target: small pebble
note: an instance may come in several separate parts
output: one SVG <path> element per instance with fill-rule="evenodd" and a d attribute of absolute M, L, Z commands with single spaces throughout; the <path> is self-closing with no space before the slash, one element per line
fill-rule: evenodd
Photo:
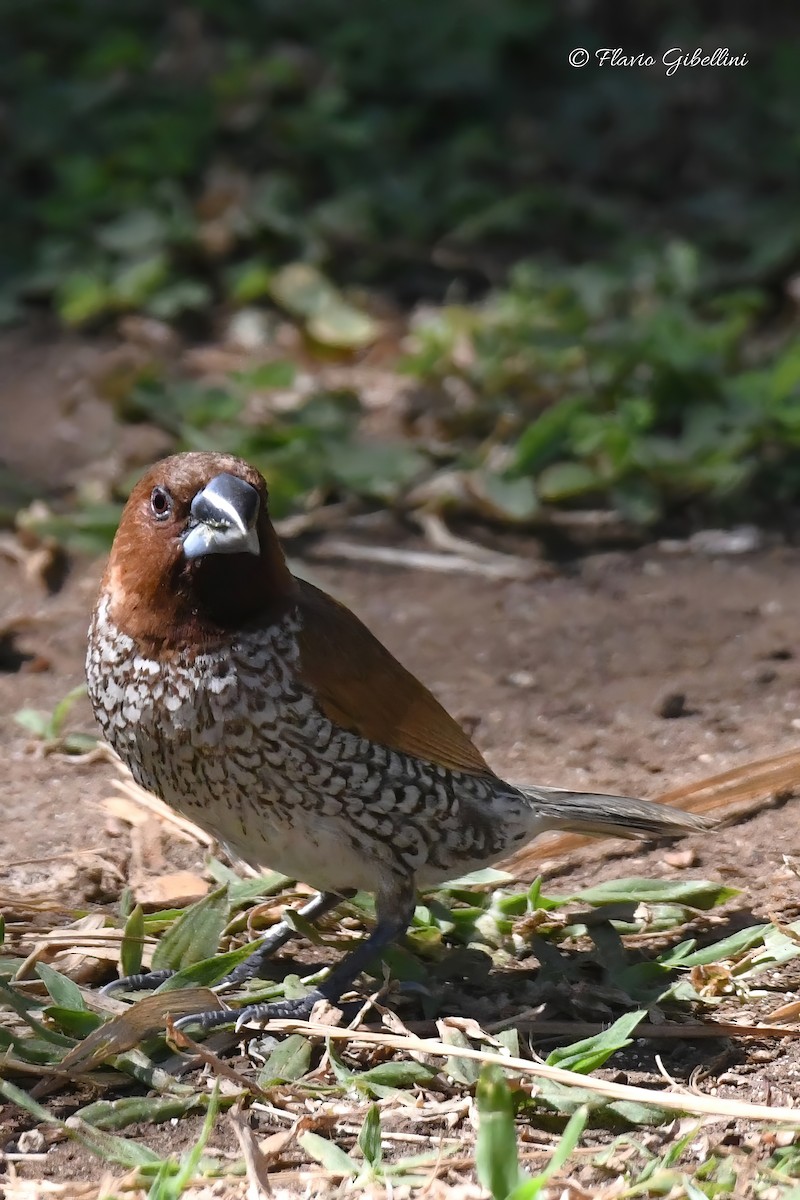
<path fill-rule="evenodd" d="M 689 538 L 689 546 L 692 552 L 714 556 L 732 556 L 751 553 L 761 548 L 763 544 L 763 533 L 754 525 L 743 525 L 729 530 L 710 529 L 699 531 Z"/>
<path fill-rule="evenodd" d="M 732 529 L 712 529 L 700 530 L 686 539 L 662 539 L 657 544 L 659 550 L 666 554 L 694 553 L 711 557 L 724 557 L 735 556 L 754 552 L 763 546 L 764 541 L 763 532 L 754 525 L 743 525 Z"/>
<path fill-rule="evenodd" d="M 697 852 L 693 849 L 685 848 L 667 851 L 662 856 L 664 862 L 671 867 L 676 868 L 687 868 L 696 866 L 698 863 L 698 857 Z"/>
<path fill-rule="evenodd" d="M 679 718 L 687 714 L 686 701 L 686 697 L 685 693 L 676 691 L 665 694 L 658 702 L 656 708 L 657 715 L 665 719 L 674 719 Z"/>
<path fill-rule="evenodd" d="M 21 1132 L 17 1142 L 18 1151 L 23 1154 L 37 1154 L 42 1152 L 46 1147 L 46 1141 L 43 1132 L 38 1129 L 32 1129 Z"/>
<path fill-rule="evenodd" d="M 528 689 L 534 687 L 537 681 L 535 676 L 532 672 L 525 670 L 519 670 L 510 673 L 506 678 L 506 682 L 512 686 L 523 689 Z"/>
<path fill-rule="evenodd" d="M 224 334 L 225 341 L 238 349 L 251 352 L 262 349 L 269 345 L 274 335 L 274 322 L 265 311 L 254 308 L 244 308 L 232 316 L 228 322 Z"/>

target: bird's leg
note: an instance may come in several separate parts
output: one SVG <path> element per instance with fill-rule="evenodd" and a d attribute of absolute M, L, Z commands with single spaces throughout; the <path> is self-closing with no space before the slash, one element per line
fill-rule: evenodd
<path fill-rule="evenodd" d="M 322 999 L 335 1004 L 363 970 L 373 962 L 380 952 L 400 937 L 407 930 L 413 915 L 416 896 L 413 879 L 392 880 L 393 886 L 378 894 L 376 907 L 377 923 L 371 934 L 329 974 L 324 981 L 303 998 L 254 1004 L 236 1011 L 215 1009 L 182 1017 L 174 1023 L 178 1029 L 197 1024 L 204 1030 L 236 1021 L 237 1029 L 251 1022 L 260 1022 L 272 1019 L 302 1019 L 308 1016 L 316 1003 Z"/>
<path fill-rule="evenodd" d="M 271 956 L 295 936 L 295 931 L 287 921 L 281 920 L 274 925 L 259 943 L 258 948 L 215 986 L 219 988 L 243 982 L 257 975 Z M 131 975 L 112 981 L 101 990 L 103 995 L 117 990 L 134 991 L 154 990 L 177 972 L 169 969 Z M 344 897 L 354 894 L 351 890 L 340 893 L 319 892 L 297 910 L 297 915 L 313 921 L 337 906 Z"/>
<path fill-rule="evenodd" d="M 273 954 L 287 943 L 297 933 L 285 919 L 273 926 L 252 954 L 229 973 L 215 986 L 215 990 L 245 982 L 250 979 L 260 976 L 261 971 Z M 296 911 L 298 916 L 314 921 L 339 905 L 342 900 L 355 896 L 355 889 L 343 889 L 340 893 L 320 892 Z"/>

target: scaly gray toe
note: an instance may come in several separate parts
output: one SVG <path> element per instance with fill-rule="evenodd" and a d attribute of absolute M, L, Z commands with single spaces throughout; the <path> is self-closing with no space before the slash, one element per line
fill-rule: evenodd
<path fill-rule="evenodd" d="M 128 991 L 133 992 L 154 990 L 175 974 L 175 970 L 167 969 L 163 970 L 132 975 L 113 980 L 101 989 L 101 995 L 107 995 L 117 991 Z"/>

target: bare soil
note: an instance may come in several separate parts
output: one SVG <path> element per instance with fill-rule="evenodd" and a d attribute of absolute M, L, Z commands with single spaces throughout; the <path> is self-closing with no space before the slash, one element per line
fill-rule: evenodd
<path fill-rule="evenodd" d="M 493 768 L 511 780 L 656 796 L 669 787 L 795 747 L 800 739 L 800 648 L 797 644 L 800 549 L 777 544 L 752 555 L 722 558 L 667 554 L 655 547 L 633 552 L 599 552 L 555 569 L 553 577 L 526 582 L 504 582 L 364 566 L 309 566 L 315 580 L 350 606 L 471 731 Z M 0 895 L 48 894 L 75 908 L 114 902 L 121 886 L 119 877 L 97 863 L 117 864 L 124 877 L 127 838 L 100 809 L 114 772 L 106 763 L 77 764 L 42 752 L 12 717 L 22 707 L 49 709 L 82 679 L 86 626 L 102 563 L 74 561 L 63 589 L 50 597 L 14 562 L 0 553 L 0 628 L 11 628 L 20 616 L 19 632 L 6 638 L 0 665 L 0 839 Z M 580 853 L 547 885 L 551 893 L 623 875 L 669 876 L 680 873 L 721 880 L 742 889 L 742 895 L 706 925 L 715 935 L 771 915 L 793 920 L 800 911 L 796 877 L 785 861 L 800 852 L 797 802 L 791 800 L 684 843 L 693 852 L 684 868 L 667 862 L 664 847 L 617 850 L 586 860 Z M 93 474 L 97 460 L 113 448 L 114 430 L 100 413 L 93 424 L 82 406 L 65 416 L 55 350 L 30 354 L 0 353 L 0 452 L 9 464 L 34 481 Z M 684 1079 L 695 1065 L 726 1076 L 729 1094 L 781 1104 L 797 1095 L 800 1061 L 798 1041 L 660 1045 L 666 1069 Z M 61 1145 L 19 1174 L 78 1179 L 102 1175 L 102 1167 L 74 1146 Z M 653 1078 L 653 1047 L 644 1043 L 624 1063 L 631 1079 Z M 794 992 L 797 974 L 789 969 L 766 978 L 772 1008 Z M 5 1108 L 0 1123 L 13 1137 L 32 1122 Z M 70 727 L 93 729 L 88 704 L 80 700 L 70 720 Z M 180 845 L 170 857 L 200 870 L 200 854 Z M 181 1142 L 196 1130 L 196 1121 L 181 1122 Z M 518 552 L 533 555 L 537 548 L 521 539 Z M 141 1131 L 153 1146 L 165 1133 Z M 212 1145 L 233 1145 L 226 1131 Z M 53 1107 L 69 1112 L 68 1097 Z"/>

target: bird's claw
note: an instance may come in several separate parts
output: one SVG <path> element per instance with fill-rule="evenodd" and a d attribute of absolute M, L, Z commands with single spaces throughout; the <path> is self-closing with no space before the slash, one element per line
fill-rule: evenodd
<path fill-rule="evenodd" d="M 248 1005 L 239 1010 L 223 1009 L 215 1009 L 183 1016 L 174 1022 L 174 1027 L 182 1032 L 192 1025 L 198 1025 L 204 1031 L 228 1024 L 235 1024 L 235 1032 L 239 1033 L 245 1027 L 255 1022 L 264 1022 L 275 1019 L 292 1020 L 300 1020 L 307 1019 L 316 1003 L 325 998 L 319 990 L 314 989 L 307 996 L 292 1000 L 285 1000 Z"/>
<path fill-rule="evenodd" d="M 143 991 L 154 991 L 164 982 L 175 974 L 175 970 L 169 969 L 125 976 L 111 981 L 101 989 L 101 995 L 108 995 L 119 990 L 132 992 Z"/>

